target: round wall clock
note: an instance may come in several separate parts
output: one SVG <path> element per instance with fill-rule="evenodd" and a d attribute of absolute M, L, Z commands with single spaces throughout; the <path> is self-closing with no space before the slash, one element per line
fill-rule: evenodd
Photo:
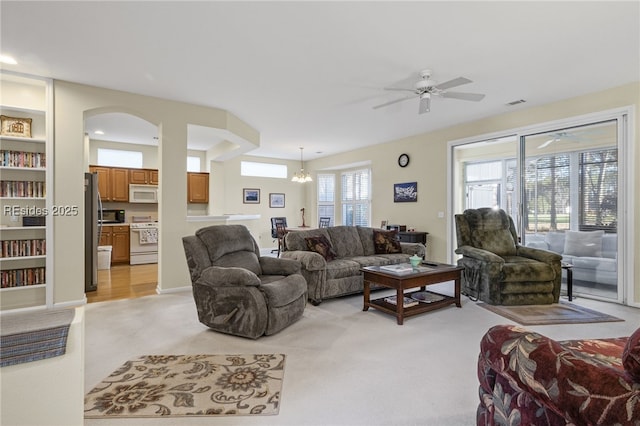
<path fill-rule="evenodd" d="M 409 154 L 403 153 L 398 158 L 398 165 L 401 167 L 406 167 L 409 163 L 410 159 L 408 155 Z"/>

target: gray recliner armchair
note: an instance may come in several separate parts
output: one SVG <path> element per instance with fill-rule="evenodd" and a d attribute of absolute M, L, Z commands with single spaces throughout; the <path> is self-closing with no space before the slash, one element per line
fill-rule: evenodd
<path fill-rule="evenodd" d="M 525 305 L 558 303 L 561 283 L 561 256 L 549 251 L 524 247 L 519 244 L 515 227 L 512 218 L 503 210 L 495 210 L 491 208 L 467 209 L 461 214 L 455 215 L 458 248 L 454 251 L 463 257 L 458 260 L 458 265 L 464 267 L 462 278 L 462 293 L 490 304 L 499 305 Z"/>
<path fill-rule="evenodd" d="M 193 293 L 200 322 L 219 332 L 256 339 L 261 336 L 274 334 L 293 323 L 302 317 L 307 298 L 307 283 L 300 273 L 300 263 L 294 260 L 269 257 L 261 257 L 258 246 L 246 227 L 242 225 L 219 225 L 202 228 L 192 236 L 187 236 L 182 238 L 193 287 Z"/>

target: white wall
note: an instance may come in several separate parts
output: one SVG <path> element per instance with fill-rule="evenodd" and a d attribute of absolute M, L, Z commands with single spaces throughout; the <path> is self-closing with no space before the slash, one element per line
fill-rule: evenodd
<path fill-rule="evenodd" d="M 314 174 L 318 170 L 332 168 L 337 165 L 369 161 L 373 174 L 372 187 L 374 195 L 372 224 L 378 224 L 382 220 L 404 224 L 429 233 L 430 255 L 434 260 L 447 260 L 447 142 L 468 137 L 630 105 L 637 105 L 640 99 L 638 82 L 629 85 L 536 108 L 522 108 L 510 113 L 344 153 L 307 162 L 306 168 Z M 229 125 L 228 113 L 217 109 L 200 107 L 120 92 L 55 81 L 56 109 L 56 152 L 73 152 L 82 149 L 84 111 L 105 112 L 116 111 L 132 113 L 159 126 L 160 144 L 158 167 L 161 171 L 161 196 L 160 219 L 162 225 L 160 255 L 160 284 L 162 288 L 177 288 L 188 284 L 187 268 L 163 267 L 162 259 L 183 259 L 181 238 L 194 228 L 186 223 L 187 209 L 185 203 L 174 201 L 186 198 L 186 140 L 188 122 L 220 128 Z M 316 183 L 302 185 L 274 180 L 239 177 L 239 162 L 244 158 L 260 161 L 270 161 L 248 156 L 241 156 L 212 166 L 212 197 L 225 203 L 212 203 L 210 214 L 237 213 L 262 215 L 261 223 L 253 224 L 261 247 L 271 243 L 269 217 L 282 215 L 293 219 L 292 224 L 297 224 L 302 206 L 307 209 L 309 223 L 315 223 Z M 82 279 L 73 273 L 73 259 L 81 256 L 82 238 L 74 229 L 80 229 L 82 218 L 57 219 L 56 231 L 78 241 L 64 242 L 64 249 L 56 250 L 56 267 L 55 302 L 82 299 Z M 81 204 L 83 194 L 81 176 L 85 167 L 77 161 L 75 156 L 55 155 L 56 183 L 56 204 Z M 392 183 L 418 181 L 418 203 L 392 203 Z M 261 188 L 262 203 L 258 205 L 242 204 L 242 188 Z M 285 209 L 269 209 L 268 192 L 283 192 L 287 193 Z M 640 238 L 640 219 L 636 219 L 634 226 L 636 265 L 640 265 L 638 245 Z M 403 151 L 411 156 L 411 164 L 405 168 L 397 167 L 396 159 Z M 640 266 L 634 267 L 636 302 L 640 301 Z M 243 122 L 237 129 L 258 140 L 257 132 L 252 133 Z M 640 149 L 634 152 L 636 165 L 640 159 Z M 640 197 L 636 197 L 635 210 L 640 211 Z M 640 181 L 639 171 L 634 170 L 635 181 Z M 296 162 L 286 162 L 294 171 Z M 445 212 L 445 218 L 438 218 L 438 212 Z M 638 131 L 635 125 L 634 138 L 638 140 Z M 68 252 L 77 246 L 78 254 Z M 634 119 L 638 122 L 637 108 Z"/>
<path fill-rule="evenodd" d="M 381 220 L 388 220 L 393 223 L 409 225 L 417 230 L 429 232 L 429 257 L 435 261 L 447 261 L 447 219 L 452 215 L 447 209 L 447 143 L 451 141 L 513 129 L 632 105 L 636 106 L 635 110 L 632 143 L 636 145 L 640 138 L 639 126 L 640 120 L 640 82 L 627 85 L 534 108 L 520 108 L 515 111 L 477 121 L 442 129 L 307 162 L 307 168 L 313 172 L 334 167 L 339 164 L 370 161 L 372 170 L 373 212 L 372 223 L 377 226 Z M 635 210 L 636 214 L 632 226 L 635 241 L 633 269 L 634 303 L 640 304 L 640 196 L 636 185 Z M 392 183 L 409 182 L 418 181 L 418 201 L 414 203 L 392 203 Z M 640 150 L 636 147 L 631 164 L 636 168 L 632 172 L 633 182 L 640 182 L 640 168 L 634 165 L 640 164 Z M 397 158 L 402 153 L 408 153 L 412 159 L 406 168 L 397 167 Z M 316 196 L 314 187 L 309 187 L 312 191 L 306 194 L 308 204 L 313 205 Z M 445 212 L 445 218 L 438 218 L 439 212 Z"/>
<path fill-rule="evenodd" d="M 175 262 L 185 258 L 180 238 L 189 233 L 190 227 L 187 221 L 186 186 L 187 125 L 192 124 L 227 130 L 254 144 L 259 146 L 259 133 L 227 112 L 219 109 L 203 107 L 61 81 L 54 81 L 55 101 L 55 134 L 56 154 L 54 160 L 55 184 L 55 204 L 83 206 L 83 174 L 89 167 L 77 158 L 84 158 L 84 116 L 113 112 L 122 112 L 132 114 L 158 126 L 159 146 L 157 167 L 160 171 L 160 201 L 158 214 L 160 223 L 159 268 L 159 288 L 164 290 L 191 285 L 186 264 L 178 266 Z M 65 235 L 64 239 L 54 239 L 55 267 L 54 304 L 82 303 L 84 299 L 84 287 L 82 274 L 77 274 L 77 259 L 83 257 L 84 235 L 77 229 L 83 229 L 83 214 L 76 217 L 56 218 L 55 225 L 56 235 Z"/>

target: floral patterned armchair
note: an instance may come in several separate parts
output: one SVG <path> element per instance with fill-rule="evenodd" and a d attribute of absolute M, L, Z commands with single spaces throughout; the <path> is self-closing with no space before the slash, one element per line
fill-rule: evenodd
<path fill-rule="evenodd" d="M 516 326 L 499 325 L 491 328 L 482 338 L 478 366 L 480 404 L 477 411 L 477 425 L 539 425 L 640 425 L 640 328 L 629 337 L 583 340 L 556 341 L 537 333 L 528 331 Z"/>

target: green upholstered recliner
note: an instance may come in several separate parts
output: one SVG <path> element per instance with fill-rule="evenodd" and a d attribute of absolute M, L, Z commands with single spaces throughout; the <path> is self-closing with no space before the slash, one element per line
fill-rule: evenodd
<path fill-rule="evenodd" d="M 242 225 L 219 225 L 199 229 L 194 236 L 183 237 L 183 243 L 191 278 L 194 297 L 200 322 L 219 332 L 256 339 L 261 336 L 274 334 L 301 318 L 306 305 L 307 295 L 307 282 L 300 273 L 301 263 L 295 260 L 260 256 L 259 247 L 246 227 Z"/>
<path fill-rule="evenodd" d="M 461 214 L 455 215 L 458 248 L 455 252 L 463 256 L 458 261 L 458 265 L 464 267 L 462 278 L 462 293 L 490 304 L 499 305 L 525 305 L 558 303 L 561 283 L 561 256 L 549 251 L 524 247 L 519 244 L 515 227 L 512 218 L 505 211 L 489 208 L 467 209 Z"/>

